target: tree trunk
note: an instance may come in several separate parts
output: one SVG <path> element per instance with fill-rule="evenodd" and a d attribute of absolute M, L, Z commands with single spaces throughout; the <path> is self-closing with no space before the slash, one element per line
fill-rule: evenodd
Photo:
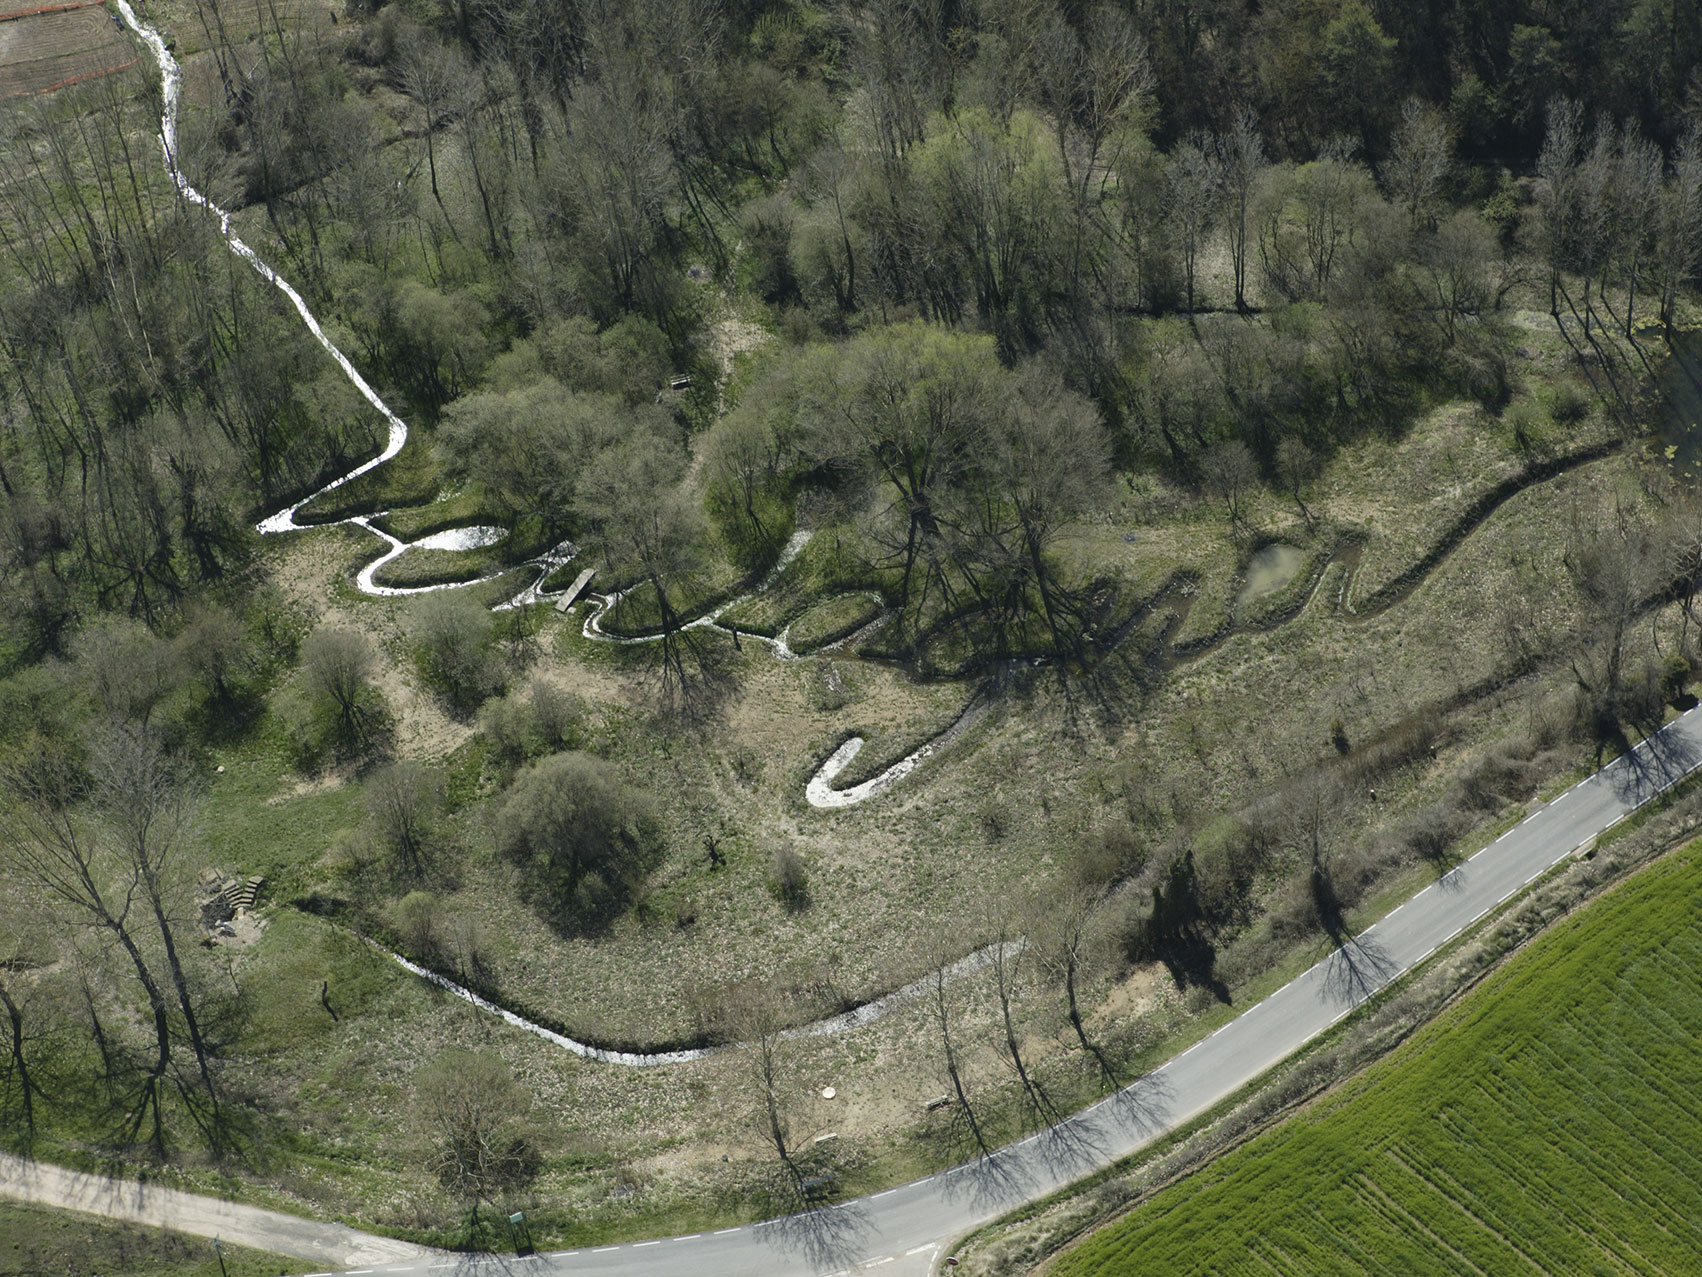
<path fill-rule="evenodd" d="M 35 1134 L 33 1097 L 37 1088 L 30 1074 L 24 1050 L 24 1030 L 21 1010 L 6 988 L 4 982 L 0 980 L 0 1006 L 4 1007 L 10 1025 L 12 1070 L 18 1079 L 22 1102 L 24 1130 L 32 1141 Z"/>

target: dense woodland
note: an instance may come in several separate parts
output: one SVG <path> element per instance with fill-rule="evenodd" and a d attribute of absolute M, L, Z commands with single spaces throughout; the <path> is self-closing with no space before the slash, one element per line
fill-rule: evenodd
<path fill-rule="evenodd" d="M 1061 540 L 1125 475 L 1157 473 L 1239 521 L 1242 496 L 1257 486 L 1304 501 L 1324 459 L 1348 441 L 1399 433 L 1428 405 L 1463 397 L 1499 414 L 1511 401 L 1512 308 L 1538 301 L 1577 351 L 1593 398 L 1630 432 L 1664 334 L 1688 314 L 1702 253 L 1702 17 L 1690 3 L 928 0 L 349 3 L 332 22 L 270 0 L 236 31 L 211 1 L 159 9 L 189 70 L 181 162 L 313 308 L 416 433 L 397 461 L 307 507 L 303 522 L 419 506 L 451 488 L 457 518 L 509 528 L 512 562 L 569 538 L 626 595 L 613 621 L 653 633 L 669 705 L 689 704 L 723 672 L 690 619 L 772 567 L 800 521 L 836 536 L 838 586 L 871 589 L 897 612 L 878 653 L 922 674 L 979 672 L 1040 655 L 1074 674 L 1146 680 L 1132 598 L 1115 574 L 1062 552 Z M 157 85 L 139 72 L 0 112 L 0 734 L 14 878 L 106 940 L 78 971 L 124 967 L 149 1015 L 127 1025 L 81 974 L 81 1009 L 105 1064 L 61 1091 L 101 1141 L 167 1145 L 161 1098 L 174 1092 L 209 1147 L 242 1143 L 217 1060 L 242 1023 L 234 991 L 179 961 L 189 929 L 168 904 L 196 758 L 215 741 L 273 731 L 306 771 L 339 758 L 371 766 L 356 860 L 405 885 L 425 877 L 442 780 L 384 753 L 387 712 L 366 638 L 317 624 L 279 590 L 255 522 L 378 452 L 385 429 L 276 293 L 226 250 L 211 217 L 181 202 L 157 160 Z M 532 641 L 523 612 L 494 620 L 468 596 L 444 596 L 424 610 L 409 658 L 461 719 L 475 719 L 505 768 L 492 828 L 538 910 L 581 930 L 624 909 L 661 851 L 654 802 L 578 745 L 581 715 L 570 699 L 508 676 Z M 1649 600 L 1675 587 L 1689 605 L 1702 562 L 1681 530 L 1610 536 L 1568 559 L 1603 619 L 1574 663 L 1604 733 L 1658 708 L 1673 672 L 1633 679 L 1626 637 Z M 1130 932 L 1129 952 L 1149 956 L 1198 937 L 1194 861 L 1178 854 Z M 5 991 L 17 985 L 0 950 L 0 996 L 10 1017 L 9 1116 L 45 1099 L 28 1066 L 39 1030 Z M 391 932 L 466 974 L 478 957 L 401 908 Z M 1309 790 L 1280 836 L 1317 850 L 1325 790 Z M 758 350 L 729 352 L 727 330 L 743 325 L 773 334 Z M 1556 402 L 1562 429 L 1590 405 Z"/>
<path fill-rule="evenodd" d="M 1694 134 L 1696 17 L 1683 6 L 1459 7 L 975 4 L 721 6 L 388 6 L 318 28 L 264 4 L 260 30 L 237 40 L 209 4 L 182 19 L 212 61 L 211 100 L 185 120 L 184 162 L 193 179 L 277 237 L 283 267 L 413 418 L 435 431 L 442 475 L 480 483 L 492 514 L 544 537 L 599 539 L 631 575 L 652 577 L 659 620 L 676 613 L 705 511 L 733 563 L 753 571 L 777 554 L 804 489 L 866 524 L 870 562 L 921 628 L 944 614 L 985 613 L 991 635 L 1024 618 L 1018 649 L 1058 641 L 1060 595 L 1048 581 L 1047 536 L 1084 507 L 1105 459 L 1232 486 L 1250 461 L 1265 482 L 1302 482 L 1314 456 L 1353 432 L 1394 427 L 1427 397 L 1464 391 L 1494 406 L 1507 398 L 1502 303 L 1528 271 L 1549 272 L 1554 306 L 1629 328 L 1644 314 L 1668 319 L 1702 245 L 1702 169 Z M 207 220 L 174 199 L 147 138 L 151 107 L 116 80 L 78 97 L 10 108 L 17 141 L 4 155 L 9 296 L 4 321 L 9 628 L 14 663 L 60 652 L 92 616 L 113 611 L 166 627 L 252 555 L 251 521 L 375 449 L 374 419 L 282 306 L 222 251 Z M 788 345 L 738 372 L 719 423 L 709 342 L 720 289 L 761 304 Z M 708 500 L 668 501 L 641 530 L 633 494 L 662 498 L 693 434 L 714 428 Z M 670 371 L 697 369 L 698 388 L 664 412 L 650 405 Z"/>

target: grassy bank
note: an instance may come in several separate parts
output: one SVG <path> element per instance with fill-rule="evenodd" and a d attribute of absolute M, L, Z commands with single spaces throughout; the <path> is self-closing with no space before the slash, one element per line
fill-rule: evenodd
<path fill-rule="evenodd" d="M 308 1262 L 223 1243 L 222 1258 L 208 1239 L 24 1203 L 0 1200 L 0 1277 L 36 1277 L 51 1273 L 99 1274 L 103 1277 L 272 1277 L 312 1270 Z"/>

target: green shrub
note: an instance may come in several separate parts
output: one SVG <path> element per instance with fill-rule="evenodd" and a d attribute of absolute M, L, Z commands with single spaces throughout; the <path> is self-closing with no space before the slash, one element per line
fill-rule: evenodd
<path fill-rule="evenodd" d="M 1555 386 L 1550 412 L 1555 423 L 1572 424 L 1582 421 L 1588 414 L 1590 407 L 1590 399 L 1584 388 L 1572 381 L 1562 381 Z"/>
<path fill-rule="evenodd" d="M 808 908 L 811 902 L 807 866 L 801 854 L 789 843 L 777 849 L 771 858 L 767 878 L 767 889 L 787 911 L 796 913 Z"/>

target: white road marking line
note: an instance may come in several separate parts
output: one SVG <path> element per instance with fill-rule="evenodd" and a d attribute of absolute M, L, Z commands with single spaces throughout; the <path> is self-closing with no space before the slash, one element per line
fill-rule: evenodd
<path fill-rule="evenodd" d="M 716 1231 L 714 1235 L 727 1235 L 741 1231 L 742 1226 L 737 1226 Z"/>
<path fill-rule="evenodd" d="M 633 1248 L 640 1248 L 658 1245 L 660 1244 L 660 1240 L 652 1240 L 633 1244 Z"/>
<path fill-rule="evenodd" d="M 548 1253 L 548 1257 L 556 1258 L 560 1258 L 577 1256 L 580 1252 L 576 1250 L 562 1251 Z"/>
<path fill-rule="evenodd" d="M 938 1249 L 937 1244 L 914 1247 L 905 1253 L 907 1257 L 919 1254 L 925 1251 L 931 1252 Z"/>
<path fill-rule="evenodd" d="M 896 1192 L 898 1188 L 894 1188 L 872 1195 L 871 1201 L 872 1200 L 883 1198 Z"/>
<path fill-rule="evenodd" d="M 612 1252 L 621 1248 L 618 1246 L 608 1246 L 610 1247 L 596 1248 L 591 1251 L 592 1254 Z"/>
<path fill-rule="evenodd" d="M 697 1239 L 701 1237 L 701 1234 L 691 1234 L 678 1237 L 671 1240 L 678 1241 L 685 1241 Z"/>

